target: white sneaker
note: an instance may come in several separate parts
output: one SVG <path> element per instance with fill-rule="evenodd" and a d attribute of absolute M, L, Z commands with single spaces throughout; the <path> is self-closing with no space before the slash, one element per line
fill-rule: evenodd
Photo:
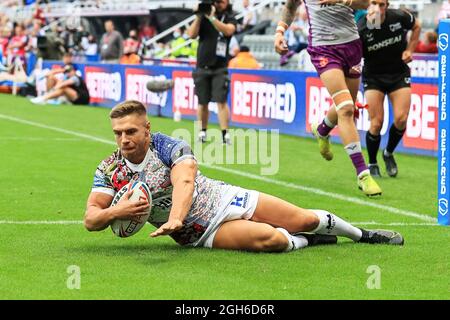
<path fill-rule="evenodd" d="M 206 141 L 207 136 L 205 131 L 200 131 L 198 135 L 198 141 L 203 143 L 207 142 Z"/>
<path fill-rule="evenodd" d="M 228 132 L 224 135 L 223 139 L 223 143 L 227 145 L 231 145 L 231 137 L 229 133 Z"/>
<path fill-rule="evenodd" d="M 41 105 L 45 104 L 45 101 L 42 96 L 41 97 L 37 97 L 30 99 L 30 102 L 34 104 L 38 104 Z"/>
<path fill-rule="evenodd" d="M 51 99 L 47 101 L 48 104 L 55 105 L 60 105 L 62 102 L 58 99 Z"/>

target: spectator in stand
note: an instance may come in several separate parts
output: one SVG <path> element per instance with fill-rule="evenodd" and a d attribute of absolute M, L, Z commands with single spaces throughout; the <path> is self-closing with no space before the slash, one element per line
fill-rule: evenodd
<path fill-rule="evenodd" d="M 105 27 L 106 33 L 102 37 L 100 43 L 100 54 L 102 62 L 107 63 L 118 63 L 120 58 L 123 54 L 123 37 L 119 32 L 115 30 L 114 24 L 112 20 L 107 20 L 105 23 Z"/>
<path fill-rule="evenodd" d="M 155 27 L 150 25 L 145 25 L 139 28 L 140 31 L 139 34 L 139 39 L 142 39 L 142 41 L 151 39 L 151 38 L 155 36 L 157 32 Z"/>
<path fill-rule="evenodd" d="M 83 26 L 81 25 L 79 25 L 77 29 L 78 33 L 78 39 L 79 43 L 78 50 L 80 54 L 85 54 L 85 51 L 88 46 L 89 42 L 88 38 L 89 36 L 89 32 L 85 30 Z"/>
<path fill-rule="evenodd" d="M 12 34 L 11 30 L 6 27 L 3 27 L 0 31 L 1 31 L 0 38 L 0 63 L 6 64 L 6 61 L 8 53 L 7 48 L 8 48 L 9 40 L 10 39 Z"/>
<path fill-rule="evenodd" d="M 41 25 L 45 25 L 46 24 L 46 20 L 44 16 L 44 12 L 40 7 L 39 3 L 41 2 L 36 0 L 35 11 L 33 14 L 33 19 L 39 21 Z"/>
<path fill-rule="evenodd" d="M 22 24 L 17 24 L 14 29 L 14 36 L 10 40 L 7 48 L 8 52 L 8 64 L 12 64 L 16 58 L 19 58 L 24 67 L 26 63 L 25 54 L 25 49 L 28 43 L 28 38 L 25 34 L 24 28 Z"/>
<path fill-rule="evenodd" d="M 151 58 L 161 59 L 165 57 L 165 55 L 166 51 L 170 50 L 170 47 L 164 43 L 162 42 L 157 42 L 154 49 L 152 51 L 152 56 Z"/>
<path fill-rule="evenodd" d="M 25 49 L 27 53 L 29 52 L 35 54 L 39 53 L 38 52 L 38 36 L 44 35 L 42 33 L 42 28 L 41 21 L 39 20 L 32 20 L 30 26 L 30 27 L 27 31 L 28 37 L 28 41 L 27 45 Z"/>
<path fill-rule="evenodd" d="M 261 66 L 251 53 L 249 47 L 245 46 L 241 46 L 240 51 L 234 58 L 230 60 L 229 64 L 229 68 L 246 69 L 259 69 L 262 67 Z"/>
<path fill-rule="evenodd" d="M 38 37 L 38 55 L 44 59 L 51 60 L 61 60 L 65 52 L 64 43 L 63 39 L 60 37 L 61 31 L 59 27 L 54 23 L 46 33 L 45 31 L 45 35 Z"/>
<path fill-rule="evenodd" d="M 145 25 L 140 27 L 139 28 L 139 32 L 140 46 L 138 50 L 138 55 L 144 60 L 148 60 L 152 58 L 157 47 L 153 44 L 147 45 L 147 43 L 152 37 L 156 35 L 156 30 L 153 26 L 149 25 Z"/>
<path fill-rule="evenodd" d="M 79 45 L 77 36 L 76 31 L 72 26 L 66 26 L 65 30 L 62 32 L 61 36 L 64 42 L 64 44 L 65 50 L 74 54 L 76 53 L 78 46 Z"/>
<path fill-rule="evenodd" d="M 190 46 L 190 51 L 189 58 L 192 59 L 196 59 L 197 55 L 198 48 L 199 44 L 199 41 L 197 39 L 193 39 Z"/>
<path fill-rule="evenodd" d="M 140 42 L 138 36 L 137 30 L 133 29 L 131 30 L 130 30 L 128 38 L 124 41 L 124 47 L 127 46 L 132 52 L 137 53 L 140 45 Z"/>
<path fill-rule="evenodd" d="M 429 31 L 424 34 L 424 41 L 419 41 L 415 51 L 417 53 L 423 53 L 434 54 L 438 53 L 438 49 L 437 44 L 438 36 L 436 32 L 434 31 Z"/>
<path fill-rule="evenodd" d="M 257 23 L 257 17 L 256 13 L 253 9 L 253 5 L 250 2 L 250 0 L 244 0 L 242 1 L 243 7 L 243 11 L 242 9 L 243 16 L 243 20 L 240 32 L 249 30 L 254 27 Z"/>
<path fill-rule="evenodd" d="M 234 58 L 239 53 L 240 49 L 240 45 L 236 37 L 234 36 L 232 36 L 230 40 L 229 49 L 229 51 L 230 59 Z"/>
<path fill-rule="evenodd" d="M 285 36 L 289 49 L 288 53 L 281 56 L 280 61 L 280 66 L 286 65 L 293 56 L 298 53 L 307 48 L 308 44 L 309 27 L 307 14 L 306 9 L 303 3 L 298 9 L 296 13 L 296 17 L 294 21 L 286 32 Z"/>
<path fill-rule="evenodd" d="M 436 19 L 436 25 L 438 25 L 439 21 L 443 19 L 447 19 L 450 18 L 450 0 L 446 1 L 444 0 L 442 4 L 441 8 Z"/>
<path fill-rule="evenodd" d="M 120 62 L 122 64 L 140 64 L 141 60 L 138 54 L 137 55 L 138 51 L 140 45 L 137 32 L 136 30 L 132 30 L 129 32 L 129 36 L 124 42 L 124 55 L 121 57 Z"/>
<path fill-rule="evenodd" d="M 87 38 L 88 40 L 88 42 L 85 47 L 85 55 L 89 56 L 93 56 L 97 55 L 98 51 L 98 47 L 97 40 L 94 35 L 89 34 Z"/>
<path fill-rule="evenodd" d="M 189 40 L 189 36 L 185 33 L 185 29 L 183 28 L 178 28 L 174 31 L 173 35 L 173 39 L 170 43 L 170 49 L 173 50 L 171 56 L 171 58 L 188 58 L 191 52 L 190 46 L 188 45 L 182 46 Z"/>

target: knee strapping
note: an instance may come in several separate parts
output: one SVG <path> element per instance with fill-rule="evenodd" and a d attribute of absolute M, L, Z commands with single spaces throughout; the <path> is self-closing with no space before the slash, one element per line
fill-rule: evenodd
<path fill-rule="evenodd" d="M 332 98 L 334 102 L 336 111 L 338 111 L 345 106 L 349 105 L 353 107 L 354 106 L 354 102 L 349 90 L 348 89 L 344 89 L 337 92 L 332 95 Z"/>

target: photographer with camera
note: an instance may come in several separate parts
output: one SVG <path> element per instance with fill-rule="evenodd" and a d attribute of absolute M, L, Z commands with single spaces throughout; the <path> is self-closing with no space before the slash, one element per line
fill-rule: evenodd
<path fill-rule="evenodd" d="M 193 77 L 195 86 L 195 92 L 199 99 L 198 114 L 198 118 L 201 122 L 202 128 L 199 134 L 199 140 L 206 143 L 206 132 L 208 123 L 209 113 L 208 106 L 209 102 L 216 102 L 218 106 L 218 115 L 220 126 L 222 130 L 223 143 L 230 144 L 231 140 L 228 131 L 229 112 L 227 102 L 227 98 L 229 87 L 229 81 L 227 65 L 229 58 L 229 46 L 230 40 L 236 30 L 237 22 L 234 16 L 229 0 L 203 0 L 194 11 L 197 17 L 187 30 L 189 37 L 193 39 L 199 37 L 199 44 L 197 52 L 197 64 L 196 69 L 193 73 Z"/>

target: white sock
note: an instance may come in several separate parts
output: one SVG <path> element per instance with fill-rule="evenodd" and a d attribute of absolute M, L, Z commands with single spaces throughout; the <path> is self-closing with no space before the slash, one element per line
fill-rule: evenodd
<path fill-rule="evenodd" d="M 328 116 L 325 116 L 324 121 L 325 123 L 328 127 L 333 128 L 337 125 L 333 123 L 329 120 Z"/>
<path fill-rule="evenodd" d="M 312 210 L 318 217 L 320 221 L 318 227 L 311 232 L 319 234 L 330 235 L 343 236 L 351 239 L 354 241 L 359 241 L 362 236 L 361 230 L 353 226 L 349 223 L 329 212 L 324 210 Z"/>
<path fill-rule="evenodd" d="M 370 174 L 370 170 L 369 169 L 365 169 L 367 170 L 364 170 L 361 172 L 360 173 L 358 176 L 358 178 L 362 178 L 361 177 L 366 175 L 369 174 Z"/>
<path fill-rule="evenodd" d="M 359 142 L 352 142 L 344 147 L 344 148 L 349 156 L 350 156 L 357 153 L 361 153 L 362 151 L 361 147 L 361 143 Z"/>
<path fill-rule="evenodd" d="M 282 228 L 277 228 L 277 230 L 281 232 L 284 236 L 285 235 L 288 240 L 288 245 L 286 249 L 285 250 L 286 252 L 289 251 L 297 250 L 305 247 L 308 245 L 308 241 L 305 237 L 300 235 L 296 236 L 292 235 L 286 230 Z"/>

